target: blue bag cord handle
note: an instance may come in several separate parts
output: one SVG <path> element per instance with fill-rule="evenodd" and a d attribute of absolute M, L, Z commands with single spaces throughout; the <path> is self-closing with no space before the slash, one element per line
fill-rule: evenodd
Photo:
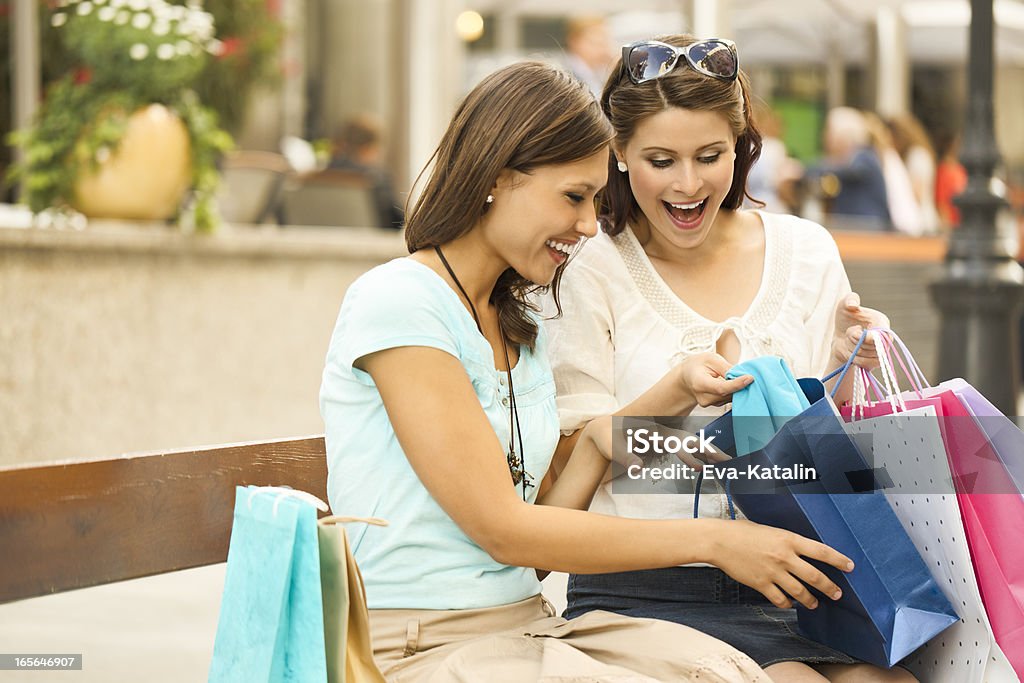
<path fill-rule="evenodd" d="M 839 388 L 842 384 L 858 353 L 867 338 L 869 332 L 879 330 L 882 328 L 868 328 L 863 331 L 862 334 L 850 356 L 844 365 L 830 373 L 821 380 L 824 383 L 839 375 L 839 378 L 830 393 L 830 397 L 834 397 Z"/>

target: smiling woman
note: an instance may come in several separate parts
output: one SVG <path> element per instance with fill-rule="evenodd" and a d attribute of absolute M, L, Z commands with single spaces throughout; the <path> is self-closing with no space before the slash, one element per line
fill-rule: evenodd
<path fill-rule="evenodd" d="M 602 106 L 615 128 L 609 183 L 602 202 L 602 231 L 566 270 L 563 292 L 564 314 L 547 322 L 563 437 L 554 469 L 589 426 L 612 415 L 717 415 L 742 385 L 725 377 L 736 362 L 763 355 L 782 356 L 798 376 L 821 376 L 847 359 L 863 326 L 888 324 L 884 314 L 861 306 L 850 286 L 834 240 L 822 226 L 790 216 L 741 210 L 748 173 L 760 154 L 761 138 L 750 116 L 749 83 L 739 67 L 736 47 L 726 40 L 674 36 L 628 45 L 603 91 Z M 768 527 L 743 524 L 732 539 L 720 538 L 733 567 L 721 562 L 635 572 L 570 576 L 567 615 L 575 617 L 604 610 L 686 624 L 730 643 L 761 664 L 776 681 L 820 681 L 831 676 L 864 676 L 856 680 L 910 680 L 905 671 L 886 672 L 796 635 L 794 600 L 814 609 L 818 599 L 805 588 L 803 553 L 794 545 L 782 546 Z M 678 519 L 693 516 L 694 495 L 613 494 L 614 480 L 599 488 L 590 510 L 629 518 Z M 701 495 L 699 513 L 704 522 L 728 518 L 725 495 Z M 860 349 L 857 364 L 872 365 L 874 347 Z"/>
<path fill-rule="evenodd" d="M 558 439 L 554 386 L 539 317 L 526 295 L 537 289 L 557 290 L 560 274 L 583 239 L 596 233 L 595 197 L 606 181 L 611 128 L 587 88 L 565 72 L 537 62 L 511 65 L 484 79 L 464 100 L 436 151 L 424 191 L 409 215 L 405 236 L 411 254 L 371 270 L 348 288 L 330 344 L 319 400 L 326 427 L 329 499 L 334 510 L 347 515 L 374 515 L 390 521 L 388 528 L 352 527 L 353 551 L 365 578 L 376 661 L 390 680 L 673 680 L 764 681 L 751 660 L 713 638 L 674 624 L 600 613 L 573 622 L 557 617 L 543 597 L 535 568 L 585 572 L 646 568 L 715 557 L 714 549 L 701 543 L 707 521 L 636 522 L 569 510 L 592 497 L 611 456 L 598 445 L 609 425 L 598 422 L 581 438 L 565 475 L 550 489 L 540 489 Z M 809 542 L 808 552 L 834 565 L 845 566 L 846 558 Z"/>

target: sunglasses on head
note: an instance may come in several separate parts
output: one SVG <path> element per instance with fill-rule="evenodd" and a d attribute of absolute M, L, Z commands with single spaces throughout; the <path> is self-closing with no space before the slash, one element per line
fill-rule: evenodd
<path fill-rule="evenodd" d="M 734 80 L 738 73 L 738 58 L 735 44 L 727 39 L 714 38 L 696 42 L 684 47 L 678 47 L 657 41 L 640 41 L 622 47 L 622 63 L 631 81 L 636 85 L 659 78 L 670 72 L 679 62 L 681 56 L 693 70 L 704 75 L 722 80 Z"/>

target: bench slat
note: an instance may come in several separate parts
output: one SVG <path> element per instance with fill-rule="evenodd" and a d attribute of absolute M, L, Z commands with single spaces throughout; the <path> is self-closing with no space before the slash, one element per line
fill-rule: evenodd
<path fill-rule="evenodd" d="M 0 545 L 5 557 L 0 563 L 0 603 L 221 562 L 226 560 L 232 521 L 236 485 L 284 485 L 309 492 L 326 501 L 326 461 L 323 437 L 304 438 L 64 464 L 0 469 Z"/>

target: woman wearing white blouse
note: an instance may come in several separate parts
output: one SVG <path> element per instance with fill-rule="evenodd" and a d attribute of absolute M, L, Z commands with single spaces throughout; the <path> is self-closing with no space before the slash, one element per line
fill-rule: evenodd
<path fill-rule="evenodd" d="M 741 209 L 747 176 L 760 151 L 760 135 L 751 122 L 747 79 L 739 70 L 735 46 L 727 41 L 678 36 L 628 45 L 603 91 L 602 106 L 615 128 L 609 180 L 602 202 L 602 229 L 566 269 L 560 295 L 562 314 L 546 322 L 563 439 L 559 450 L 569 448 L 584 424 L 607 415 L 719 415 L 736 387 L 724 375 L 737 362 L 768 354 L 784 357 L 796 376 L 822 376 L 848 359 L 864 326 L 889 325 L 883 313 L 859 306 L 859 296 L 852 292 L 835 243 L 824 227 L 795 217 Z M 712 565 L 693 565 L 658 570 L 569 577 L 569 615 L 599 609 L 660 618 L 690 625 L 726 641 L 755 659 L 777 681 L 849 680 L 913 681 L 905 670 L 884 671 L 796 635 L 791 598 L 802 599 L 780 584 L 764 587 L 756 581 L 739 583 Z M 613 494 L 610 481 L 600 487 L 590 510 L 611 515 L 646 518 L 684 518 L 692 516 L 693 495 Z M 701 517 L 727 518 L 723 495 L 702 495 L 699 504 Z M 865 345 L 855 362 L 869 367 L 876 362 L 874 347 Z"/>

